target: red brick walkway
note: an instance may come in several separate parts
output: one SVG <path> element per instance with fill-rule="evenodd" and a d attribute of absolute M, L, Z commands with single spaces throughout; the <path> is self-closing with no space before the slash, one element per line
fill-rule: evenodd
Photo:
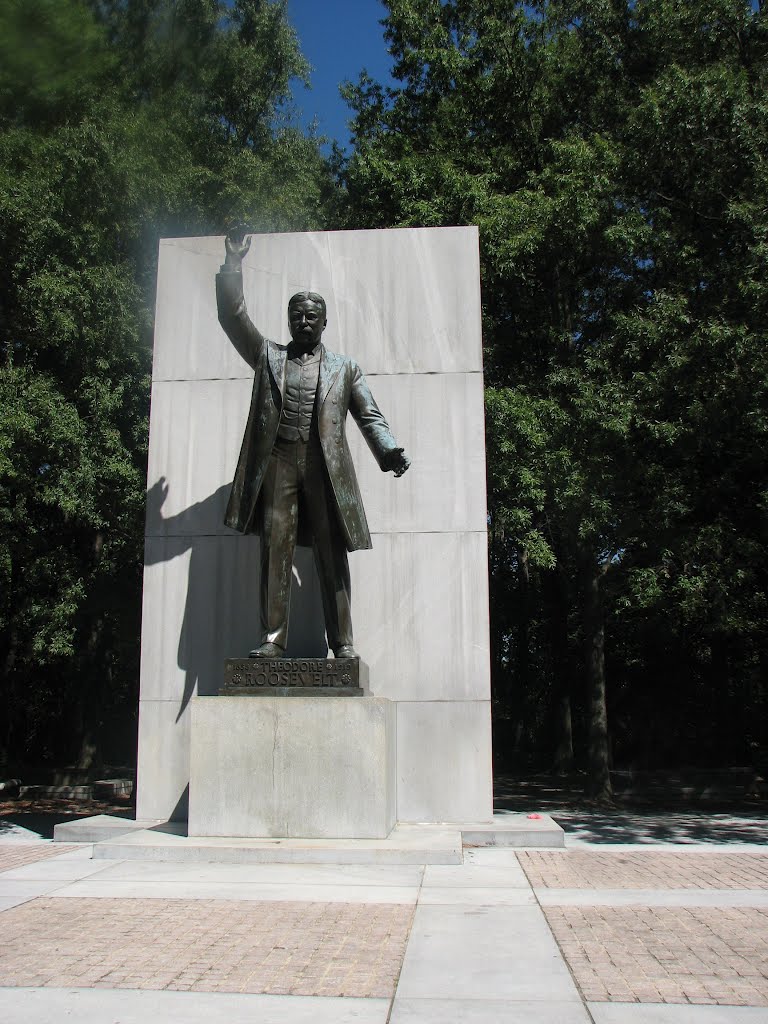
<path fill-rule="evenodd" d="M 746 909 L 607 907 L 545 908 L 547 919 L 586 1000 L 764 1006 L 768 1008 L 768 910 Z"/>
<path fill-rule="evenodd" d="M 651 1003 L 684 1003 L 768 1007 L 768 912 L 764 908 L 696 906 L 696 893 L 717 890 L 765 890 L 768 886 L 768 853 L 679 852 L 665 851 L 614 852 L 593 850 L 523 851 L 517 855 L 533 888 L 583 890 L 583 906 L 544 906 L 544 912 L 585 1000 Z M 660 893 L 672 889 L 691 891 L 686 906 L 589 906 L 589 891 L 624 890 L 654 890 Z"/>
<path fill-rule="evenodd" d="M 605 852 L 593 850 L 564 850 L 560 851 L 524 851 L 517 856 L 533 888 L 637 889 L 768 889 L 768 853 L 650 852 Z"/>
<path fill-rule="evenodd" d="M 0 845 L 0 872 L 9 870 L 43 860 L 58 856 L 76 847 L 64 844 L 43 844 L 10 843 L 6 845 Z"/>
<path fill-rule="evenodd" d="M 400 969 L 414 909 L 404 905 L 139 899 L 39 898 L 2 913 L 2 940 L 0 944 L 0 986 L 29 986 L 130 988 L 332 996 L 391 997 Z"/>

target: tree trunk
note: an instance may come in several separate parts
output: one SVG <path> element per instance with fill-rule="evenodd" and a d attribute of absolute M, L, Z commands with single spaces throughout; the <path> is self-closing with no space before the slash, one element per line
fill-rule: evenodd
<path fill-rule="evenodd" d="M 713 750 L 717 750 L 726 765 L 738 760 L 738 737 L 742 735 L 738 703 L 733 692 L 737 678 L 731 667 L 732 639 L 717 631 L 712 637 L 710 643 L 711 657 L 710 684 L 714 698 L 714 709 L 713 722 L 717 723 L 709 741 Z"/>
<path fill-rule="evenodd" d="M 517 643 L 515 661 L 515 686 L 524 698 L 529 692 L 530 660 L 530 576 L 528 555 L 526 549 L 519 549 L 518 554 L 518 591 L 519 595 L 517 633 Z"/>
<path fill-rule="evenodd" d="M 83 732 L 80 744 L 80 750 L 77 763 L 77 767 L 88 772 L 89 777 L 100 774 L 101 760 L 99 746 L 95 735 L 90 728 L 86 727 Z"/>
<path fill-rule="evenodd" d="M 505 618 L 502 612 L 503 603 L 499 592 L 499 575 L 498 564 L 501 558 L 500 550 L 503 544 L 503 537 L 498 536 L 495 523 L 492 517 L 490 537 L 489 558 L 489 577 L 491 589 L 490 628 L 490 637 L 492 657 L 492 667 L 491 678 L 494 698 L 505 709 L 510 708 L 512 696 L 510 681 L 510 673 L 504 663 L 504 634 Z"/>
<path fill-rule="evenodd" d="M 552 704 L 554 747 L 552 770 L 558 774 L 567 774 L 573 770 L 573 747 L 571 689 L 572 675 L 568 631 L 568 600 L 562 571 L 559 567 L 547 574 L 547 585 L 551 630 L 552 658 L 553 671 Z"/>
<path fill-rule="evenodd" d="M 568 775 L 573 769 L 574 760 L 573 751 L 572 714 L 570 693 L 568 689 L 568 680 L 561 676 L 558 680 L 558 691 L 556 695 L 554 709 L 557 740 L 554 751 L 552 770 L 559 775 Z"/>
<path fill-rule="evenodd" d="M 13 673 L 15 664 L 18 641 L 18 634 L 15 626 L 10 626 L 8 643 L 4 659 L 3 684 L 2 688 L 4 711 L 2 718 L 5 724 L 2 737 L 0 737 L 0 766 L 4 775 L 14 757 L 13 743 L 14 739 L 13 735 L 15 714 L 15 677 Z"/>
<path fill-rule="evenodd" d="M 582 596 L 583 602 L 583 620 L 586 650 L 589 728 L 588 741 L 588 795 L 598 801 L 610 802 L 613 797 L 610 769 L 609 737 L 606 700 L 605 660 L 604 653 L 605 632 L 602 590 L 603 568 L 596 564 L 590 553 L 584 551 Z"/>
<path fill-rule="evenodd" d="M 98 596 L 95 592 L 93 602 L 89 610 L 88 637 L 86 648 L 86 661 L 82 666 L 78 696 L 79 747 L 77 767 L 86 771 L 90 779 L 98 778 L 102 769 L 102 725 L 101 718 L 102 694 L 111 684 L 111 670 L 103 632 L 104 626 L 102 610 Z M 91 553 L 95 565 L 103 557 L 104 534 L 98 529 L 93 536 Z"/>

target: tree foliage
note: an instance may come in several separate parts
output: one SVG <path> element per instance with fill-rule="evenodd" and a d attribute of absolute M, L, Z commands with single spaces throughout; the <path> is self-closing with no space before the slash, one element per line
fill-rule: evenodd
<path fill-rule="evenodd" d="M 0 228 L 4 240 L 0 292 L 0 655 L 2 667 L 0 762 L 15 771 L 28 762 L 79 760 L 83 767 L 99 770 L 98 737 L 114 726 L 113 756 L 132 757 L 134 742 L 126 723 L 136 719 L 141 553 L 152 318 L 158 238 L 219 232 L 235 221 L 266 231 L 318 227 L 332 183 L 316 142 L 293 127 L 289 83 L 308 74 L 282 3 L 248 0 L 7 0 L 0 13 Z"/>
<path fill-rule="evenodd" d="M 768 24 L 762 4 L 735 0 L 545 0 L 389 0 L 384 26 L 399 86 L 387 90 L 365 77 L 346 91 L 354 112 L 355 150 L 344 171 L 351 220 L 371 226 L 479 223 L 484 303 L 494 664 L 497 725 L 508 715 L 515 725 L 496 757 L 548 747 L 562 766 L 571 763 L 571 729 L 578 759 L 590 766 L 594 794 L 608 796 L 610 759 L 636 763 L 744 760 L 750 742 L 766 742 L 766 454 L 768 159 Z"/>

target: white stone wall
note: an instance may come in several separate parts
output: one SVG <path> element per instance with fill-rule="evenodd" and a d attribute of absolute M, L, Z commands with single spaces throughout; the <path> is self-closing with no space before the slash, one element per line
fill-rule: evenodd
<path fill-rule="evenodd" d="M 251 318 L 268 337 L 287 342 L 287 298 L 306 287 L 325 296 L 329 323 L 322 340 L 330 350 L 351 355 L 361 365 L 377 401 L 413 465 L 402 479 L 381 473 L 350 416 L 348 434 L 373 538 L 373 550 L 352 553 L 354 645 L 370 666 L 372 693 L 397 701 L 397 814 L 400 821 L 451 821 L 489 818 L 492 810 L 485 468 L 478 240 L 475 227 L 264 235 L 254 237 L 244 264 L 244 289 Z M 224 238 L 164 239 L 160 249 L 150 431 L 140 706 L 137 816 L 146 817 L 185 816 L 189 768 L 189 699 L 218 692 L 226 656 L 243 656 L 258 640 L 258 540 L 224 528 L 223 515 L 247 417 L 252 375 L 217 323 L 214 279 L 224 255 Z M 310 551 L 299 550 L 291 612 L 290 654 L 321 657 L 325 651 L 319 593 Z"/>

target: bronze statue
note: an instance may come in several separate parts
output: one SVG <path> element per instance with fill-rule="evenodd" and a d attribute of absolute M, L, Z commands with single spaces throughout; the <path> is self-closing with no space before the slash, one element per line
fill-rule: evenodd
<path fill-rule="evenodd" d="M 347 552 L 373 546 L 345 434 L 346 412 L 351 412 L 382 470 L 401 476 L 410 464 L 377 406 L 357 363 L 347 357 L 326 351 L 320 339 L 327 322 L 325 303 L 320 295 L 308 291 L 292 296 L 287 307 L 291 341 L 286 347 L 265 339 L 248 317 L 243 295 L 241 264 L 251 242 L 236 232 L 226 238 L 226 261 L 216 279 L 219 321 L 238 352 L 255 371 L 250 411 L 225 518 L 226 525 L 245 533 L 261 534 L 261 644 L 249 654 L 253 657 L 283 657 L 286 648 L 291 577 L 294 553 L 300 529 L 311 538 L 320 583 L 328 643 L 337 658 L 355 658 L 351 618 L 351 589 Z"/>

